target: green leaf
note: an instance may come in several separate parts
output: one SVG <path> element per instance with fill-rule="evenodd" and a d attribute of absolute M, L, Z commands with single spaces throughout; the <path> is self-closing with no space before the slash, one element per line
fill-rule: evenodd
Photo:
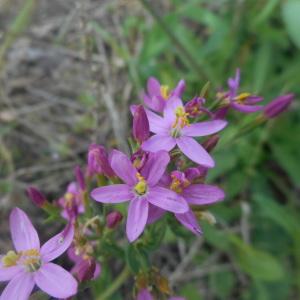
<path fill-rule="evenodd" d="M 300 48 L 300 36 L 299 32 L 300 24 L 300 17 L 299 19 L 300 13 L 300 1 L 298 0 L 291 0 L 284 2 L 284 3 L 282 7 L 282 16 L 288 33 L 293 42 Z"/>
<path fill-rule="evenodd" d="M 143 248 L 136 244 L 130 244 L 127 249 L 126 254 L 126 259 L 129 266 L 133 273 L 137 273 L 141 270 L 146 270 L 148 269 L 150 264 L 149 265 L 148 253 Z"/>
<path fill-rule="evenodd" d="M 252 246 L 244 243 L 240 238 L 234 235 L 231 235 L 230 238 L 233 248 L 234 255 L 233 256 L 236 261 L 243 271 L 250 275 L 253 279 L 257 279 L 265 281 L 276 281 L 281 279 L 284 275 L 284 271 L 282 267 L 276 259 L 270 254 L 261 250 L 256 249 Z"/>

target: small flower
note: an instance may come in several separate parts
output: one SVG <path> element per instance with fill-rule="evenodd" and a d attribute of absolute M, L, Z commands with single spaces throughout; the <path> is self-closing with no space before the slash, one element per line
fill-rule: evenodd
<path fill-rule="evenodd" d="M 294 95 L 292 94 L 285 94 L 287 95 L 280 96 L 275 99 L 265 106 L 264 109 L 263 113 L 266 118 L 269 119 L 274 118 L 276 117 L 287 109 L 292 102 L 294 98 Z"/>
<path fill-rule="evenodd" d="M 2 256 L 0 266 L 0 281 L 9 281 L 0 298 L 2 300 L 13 300 L 18 299 L 27 300 L 29 297 L 35 285 L 36 285 L 43 291 L 53 297 L 58 298 L 67 298 L 77 293 L 77 282 L 70 273 L 58 265 L 50 262 L 65 252 L 69 247 L 73 239 L 74 233 L 73 226 L 69 224 L 63 231 L 52 238 L 41 247 L 38 235 L 27 215 L 20 208 L 14 208 L 10 215 L 10 228 L 13 243 L 15 247 L 15 251 L 9 251 L 6 255 Z"/>
<path fill-rule="evenodd" d="M 108 177 L 110 178 L 114 176 L 115 175 L 110 165 L 109 158 L 107 153 L 105 149 L 102 145 L 92 144 L 91 144 L 89 148 L 88 157 L 88 170 L 89 174 L 103 174 Z"/>
<path fill-rule="evenodd" d="M 63 197 L 61 197 L 58 201 L 59 206 L 63 208 L 62 212 L 61 213 L 62 217 L 68 220 L 74 220 L 80 214 L 84 213 L 85 209 L 83 203 L 82 194 L 78 187 L 77 183 L 73 182 L 71 182 L 68 186 L 66 192 Z"/>
<path fill-rule="evenodd" d="M 235 78 L 229 78 L 228 83 L 229 91 L 224 93 L 220 93 L 217 95 L 224 106 L 218 110 L 215 115 L 215 119 L 223 119 L 226 115 L 230 107 L 231 108 L 244 113 L 251 113 L 256 112 L 262 110 L 263 106 L 259 105 L 255 104 L 263 100 L 263 98 L 259 96 L 252 95 L 249 93 L 244 93 L 238 94 L 238 92 L 240 81 L 240 70 L 237 68 Z"/>
<path fill-rule="evenodd" d="M 140 144 L 144 141 L 148 139 L 150 135 L 149 126 L 149 122 L 145 111 L 142 105 L 139 105 L 135 107 L 135 109 L 133 117 L 133 135 L 134 137 L 138 142 Z"/>
<path fill-rule="evenodd" d="M 143 97 L 145 105 L 151 109 L 158 112 L 162 112 L 167 102 L 170 98 L 171 97 L 175 96 L 177 97 L 181 97 L 185 89 L 185 84 L 184 80 L 180 80 L 174 90 L 170 91 L 169 87 L 165 85 L 161 85 L 157 79 L 153 77 L 148 78 L 147 87 L 147 93 L 144 94 Z"/>
<path fill-rule="evenodd" d="M 174 192 L 157 184 L 164 173 L 170 160 L 168 153 L 164 151 L 160 151 L 156 153 L 151 153 L 141 172 L 136 169 L 126 155 L 119 151 L 114 150 L 111 159 L 111 164 L 112 168 L 119 178 L 123 180 L 126 184 L 117 184 L 96 188 L 91 193 L 91 197 L 98 202 L 107 203 L 118 203 L 130 200 L 126 228 L 127 237 L 131 243 L 138 238 L 144 230 L 148 217 L 149 203 L 162 209 L 177 213 L 182 213 L 186 212 L 188 208 L 187 203 Z"/>
<path fill-rule="evenodd" d="M 190 117 L 196 117 L 203 113 L 203 112 L 208 113 L 209 113 L 207 109 L 205 108 L 204 107 L 205 99 L 200 97 L 196 97 L 186 103 L 185 105 L 185 109 L 186 113 L 188 113 Z"/>
<path fill-rule="evenodd" d="M 32 186 L 30 187 L 28 187 L 26 191 L 27 193 L 27 195 L 32 201 L 35 205 L 41 208 L 42 207 L 47 203 L 46 197 L 36 188 Z"/>
<path fill-rule="evenodd" d="M 118 211 L 111 211 L 106 217 L 106 226 L 111 229 L 115 228 L 122 220 L 123 219 L 123 215 Z"/>
<path fill-rule="evenodd" d="M 216 120 L 190 124 L 189 122 L 188 115 L 185 111 L 182 101 L 178 97 L 174 97 L 168 101 L 164 111 L 164 116 L 162 117 L 148 110 L 146 110 L 150 126 L 150 131 L 154 132 L 155 134 L 142 144 L 142 149 L 145 151 L 155 152 L 161 150 L 170 151 L 177 145 L 182 152 L 190 159 L 195 162 L 210 168 L 214 167 L 214 161 L 203 147 L 192 138 L 195 137 L 199 137 L 213 134 L 223 129 L 227 124 L 227 122 L 222 120 Z"/>
<path fill-rule="evenodd" d="M 223 190 L 217 187 L 212 185 L 202 184 L 195 184 L 187 178 L 186 174 L 182 172 L 178 171 L 173 171 L 169 177 L 168 183 L 165 179 L 165 184 L 171 187 L 169 188 L 174 191 L 180 196 L 190 205 L 209 205 L 223 200 L 225 196 Z M 199 225 L 196 217 L 191 208 L 187 212 L 183 213 L 175 213 L 175 216 L 178 221 L 189 230 L 195 234 L 198 235 L 202 233 L 201 229 Z M 149 216 L 148 223 L 152 223 L 159 219 L 165 212 L 157 208 L 151 207 L 149 212 Z"/>

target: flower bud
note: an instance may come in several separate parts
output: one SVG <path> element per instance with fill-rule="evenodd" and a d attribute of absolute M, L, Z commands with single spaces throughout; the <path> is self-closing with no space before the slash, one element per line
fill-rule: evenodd
<path fill-rule="evenodd" d="M 77 182 L 81 190 L 84 191 L 86 187 L 85 185 L 85 181 L 84 176 L 80 167 L 78 166 L 76 166 L 74 170 L 75 175 L 76 179 Z"/>
<path fill-rule="evenodd" d="M 111 229 L 113 229 L 122 221 L 123 217 L 123 215 L 118 211 L 113 211 L 107 215 L 106 218 L 106 226 Z"/>
<path fill-rule="evenodd" d="M 270 119 L 276 117 L 280 114 L 286 110 L 293 100 L 294 99 L 294 95 L 292 94 L 285 94 L 287 95 L 280 96 L 275 99 L 265 106 L 263 111 L 264 115 L 267 119 Z"/>
<path fill-rule="evenodd" d="M 186 103 L 185 108 L 185 112 L 189 114 L 189 116 L 194 117 L 195 117 L 201 114 L 203 105 L 205 103 L 205 99 L 200 97 L 196 97 Z"/>
<path fill-rule="evenodd" d="M 108 155 L 105 149 L 102 145 L 92 144 L 91 144 L 89 148 L 88 157 L 88 173 L 93 174 L 103 174 L 108 177 L 113 177 L 115 174 L 110 165 L 109 158 L 108 160 Z"/>
<path fill-rule="evenodd" d="M 133 117 L 133 135 L 134 137 L 139 143 L 140 144 L 144 141 L 148 139 L 150 135 L 149 126 L 149 122 L 145 111 L 142 105 L 138 105 L 135 110 Z"/>
<path fill-rule="evenodd" d="M 72 272 L 79 282 L 82 282 L 90 280 L 94 278 L 95 270 L 96 268 L 96 264 L 94 260 L 92 259 L 82 259 L 76 264 L 72 270 Z"/>
<path fill-rule="evenodd" d="M 30 186 L 32 187 L 28 187 L 26 191 L 28 197 L 32 200 L 35 205 L 39 207 L 43 207 L 47 202 L 46 198 L 39 190 L 34 187 Z"/>
<path fill-rule="evenodd" d="M 219 140 L 219 136 L 218 135 L 214 135 L 212 136 L 205 141 L 202 145 L 206 150 L 207 152 L 211 152 L 216 146 Z"/>

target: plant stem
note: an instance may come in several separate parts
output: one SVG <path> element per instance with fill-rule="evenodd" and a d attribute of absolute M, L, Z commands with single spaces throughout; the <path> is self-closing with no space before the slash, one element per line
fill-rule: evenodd
<path fill-rule="evenodd" d="M 114 281 L 100 296 L 95 299 L 98 300 L 104 300 L 109 299 L 110 296 L 126 281 L 130 274 L 130 271 L 127 265 L 125 267 L 118 277 L 114 280 Z"/>

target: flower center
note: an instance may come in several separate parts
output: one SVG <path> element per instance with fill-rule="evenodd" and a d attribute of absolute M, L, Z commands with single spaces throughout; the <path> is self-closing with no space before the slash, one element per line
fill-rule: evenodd
<path fill-rule="evenodd" d="M 138 180 L 138 182 L 135 186 L 134 189 L 137 194 L 141 196 L 142 195 L 144 195 L 147 191 L 147 183 L 143 176 L 142 177 L 140 173 L 137 173 L 136 176 Z"/>
<path fill-rule="evenodd" d="M 161 85 L 160 89 L 161 95 L 162 96 L 164 100 L 168 100 L 168 99 L 170 95 L 170 93 L 169 86 L 165 85 Z"/>
<path fill-rule="evenodd" d="M 2 263 L 4 267 L 9 267 L 19 265 L 21 265 L 25 267 L 26 271 L 30 272 L 34 272 L 38 270 L 40 268 L 41 264 L 40 254 L 38 250 L 36 249 L 28 249 L 30 250 L 21 251 L 17 253 L 14 251 L 8 251 L 6 255 L 2 258 Z"/>
<path fill-rule="evenodd" d="M 65 202 L 65 206 L 66 208 L 70 208 L 70 210 L 73 206 L 73 201 L 75 197 L 73 193 L 67 192 L 67 194 L 66 192 L 64 196 Z"/>
<path fill-rule="evenodd" d="M 245 93 L 245 92 L 240 94 L 234 98 L 235 101 L 241 104 L 243 104 L 246 99 L 252 94 L 248 93 Z"/>
<path fill-rule="evenodd" d="M 185 178 L 186 179 L 181 180 L 174 174 L 171 175 L 172 181 L 170 185 L 170 189 L 179 194 L 181 194 L 182 193 L 184 188 L 188 187 L 191 183 Z"/>
<path fill-rule="evenodd" d="M 184 107 L 180 106 L 176 108 L 175 113 L 176 117 L 175 121 L 172 126 L 172 128 L 171 135 L 176 138 L 180 136 L 181 134 L 181 129 L 186 126 L 190 126 L 188 118 L 189 114 L 190 113 L 186 113 Z"/>

